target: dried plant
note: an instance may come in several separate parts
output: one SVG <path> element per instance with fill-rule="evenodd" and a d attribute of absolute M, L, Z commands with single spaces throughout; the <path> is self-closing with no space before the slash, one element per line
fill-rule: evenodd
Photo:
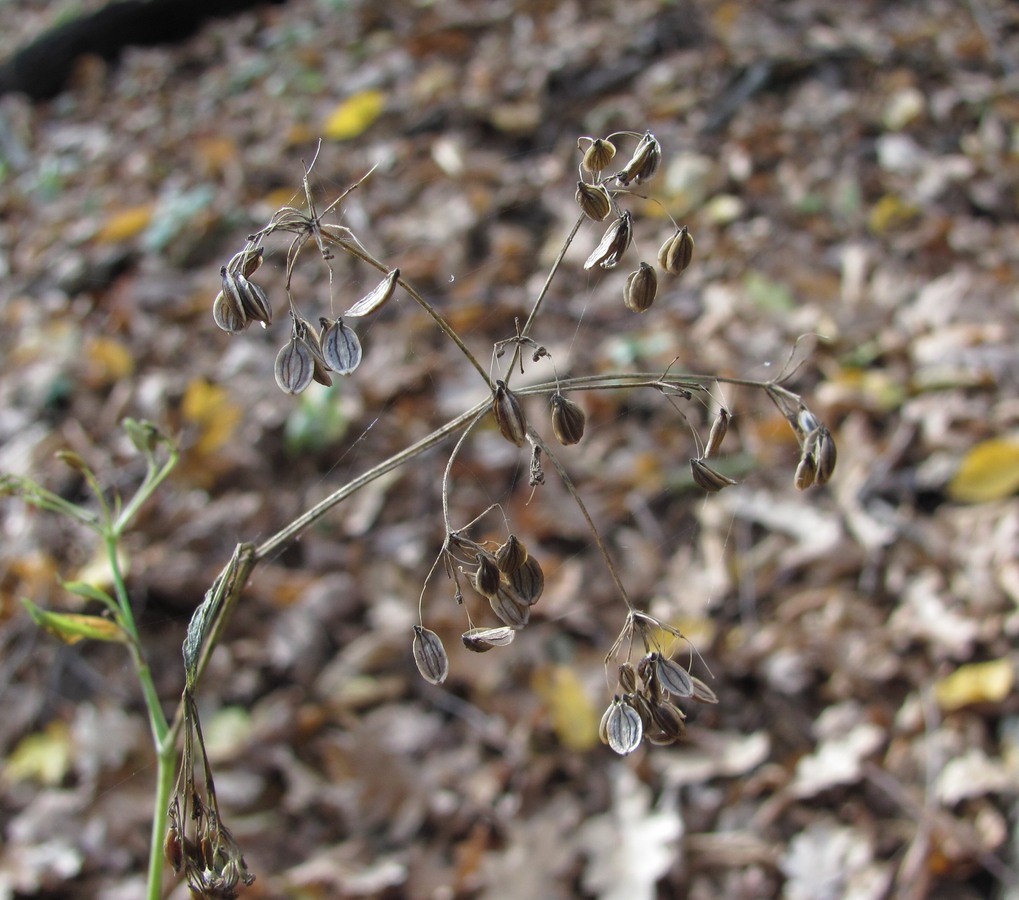
<path fill-rule="evenodd" d="M 444 443 L 452 443 L 441 480 L 442 520 L 437 525 L 438 556 L 423 581 L 409 650 L 423 678 L 436 685 L 446 680 L 451 662 L 438 634 L 426 626 L 425 600 L 430 579 L 441 569 L 453 583 L 453 602 L 462 603 L 465 586 L 489 603 L 491 621 L 476 625 L 465 608 L 464 647 L 478 654 L 510 646 L 517 632 L 527 627 L 545 586 L 542 565 L 508 523 L 502 543 L 473 538 L 474 527 L 494 506 L 464 525 L 451 520 L 454 462 L 476 430 L 490 415 L 508 443 L 529 456 L 529 486 L 536 491 L 545 482 L 545 466 L 550 464 L 582 516 L 619 597 L 623 627 L 605 659 L 606 673 L 616 684 L 601 724 L 600 737 L 615 753 L 628 754 L 644 743 L 669 744 L 683 737 L 688 703 L 717 703 L 713 690 L 691 670 L 696 653 L 677 628 L 652 616 L 626 591 L 626 570 L 614 560 L 561 455 L 525 415 L 522 397 L 546 397 L 552 436 L 565 449 L 583 441 L 587 417 L 577 398 L 588 392 L 643 390 L 661 395 L 691 429 L 698 452 L 690 461 L 693 482 L 708 493 L 737 483 L 715 465 L 730 423 L 730 411 L 720 410 L 703 442 L 680 404 L 707 401 L 715 384 L 724 383 L 762 391 L 787 419 L 802 451 L 793 481 L 801 489 L 827 482 L 835 468 L 836 450 L 831 434 L 797 395 L 777 382 L 671 372 L 601 373 L 560 376 L 549 351 L 537 340 L 542 310 L 584 220 L 611 221 L 583 266 L 593 273 L 614 268 L 632 255 L 634 212 L 629 206 L 660 169 L 664 151 L 653 133 L 622 133 L 579 140 L 578 215 L 521 325 L 491 349 L 496 374 L 486 368 L 445 316 L 393 266 L 373 255 L 349 227 L 325 221 L 365 179 L 357 181 L 320 213 L 316 208 L 309 182 L 314 161 L 304 169 L 305 211 L 287 205 L 276 212 L 221 269 L 222 287 L 212 306 L 213 320 L 220 329 L 237 336 L 254 322 L 267 329 L 275 323 L 269 293 L 255 281 L 260 266 L 282 237 L 285 257 L 285 334 L 273 368 L 277 385 L 288 394 L 301 394 L 314 380 L 329 386 L 335 376 L 355 377 L 365 352 L 352 322 L 376 314 L 396 293 L 408 296 L 472 365 L 486 396 L 427 435 L 343 485 L 260 544 L 241 543 L 193 615 L 184 645 L 185 687 L 175 718 L 166 722 L 148 680 L 143 679 L 161 763 L 154 831 L 173 869 L 183 874 L 195 896 L 231 898 L 253 880 L 240 849 L 220 817 L 212 774 L 204 748 L 195 697 L 208 660 L 253 570 L 344 500 L 382 476 Z M 623 305 L 632 312 L 651 315 L 661 278 L 679 278 L 693 260 L 694 241 L 688 229 L 674 222 L 653 264 L 637 260 L 624 288 Z M 334 317 L 332 259 L 340 253 L 380 273 L 377 285 Z M 316 299 L 293 297 L 294 270 L 310 242 L 329 275 L 329 297 L 319 299 L 318 326 L 300 310 Z M 139 673 L 147 672 L 140 648 L 133 644 L 128 597 L 109 601 L 135 655 Z M 31 501 L 73 515 L 31 483 L 5 484 Z M 519 387 L 512 382 L 529 365 L 549 368 L 551 377 Z M 168 777 L 180 729 L 184 729 L 184 750 L 174 790 Z M 159 897 L 162 853 L 150 869 L 149 897 Z M 618 167 L 616 144 L 633 144 L 627 162 Z M 106 537 L 118 536 L 132 502 Z M 152 431 L 138 440 L 151 458 Z M 686 665 L 674 658 L 678 647 L 689 646 Z M 146 482 L 145 499 L 160 479 Z"/>

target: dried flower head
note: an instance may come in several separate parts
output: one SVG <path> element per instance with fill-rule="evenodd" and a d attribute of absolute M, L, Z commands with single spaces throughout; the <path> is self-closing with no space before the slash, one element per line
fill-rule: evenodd
<path fill-rule="evenodd" d="M 656 297 L 658 285 L 657 275 L 653 267 L 645 262 L 640 262 L 638 269 L 629 275 L 624 290 L 624 303 L 627 309 L 640 313 L 646 312 L 652 305 Z"/>
<path fill-rule="evenodd" d="M 557 441 L 564 446 L 574 445 L 582 439 L 585 430 L 586 416 L 582 408 L 576 403 L 557 392 L 551 396 L 552 416 L 552 428 Z"/>

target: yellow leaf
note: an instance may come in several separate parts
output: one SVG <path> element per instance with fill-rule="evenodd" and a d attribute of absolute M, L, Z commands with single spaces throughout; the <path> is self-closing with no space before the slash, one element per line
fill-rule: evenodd
<path fill-rule="evenodd" d="M 100 616 L 51 612 L 38 607 L 29 600 L 23 599 L 23 604 L 36 624 L 70 645 L 85 639 L 118 642 L 126 642 L 126 634 L 114 621 Z"/>
<path fill-rule="evenodd" d="M 869 227 L 872 232 L 879 235 L 903 227 L 913 221 L 919 213 L 918 209 L 897 196 L 893 195 L 884 195 L 871 209 L 868 220 Z"/>
<path fill-rule="evenodd" d="M 89 340 L 85 348 L 85 357 L 87 361 L 86 379 L 91 387 L 105 387 L 132 374 L 134 370 L 134 358 L 126 344 L 114 338 L 105 336 L 98 336 Z"/>
<path fill-rule="evenodd" d="M 346 140 L 359 136 L 380 116 L 385 103 L 385 95 L 381 90 L 373 89 L 363 91 L 353 95 L 336 107 L 327 119 L 323 127 L 324 137 L 333 140 Z"/>
<path fill-rule="evenodd" d="M 196 379 L 188 385 L 182 403 L 182 414 L 184 418 L 199 428 L 199 436 L 193 451 L 202 457 L 215 453 L 231 440 L 241 419 L 241 409 L 231 401 L 226 390 L 201 379 Z"/>
<path fill-rule="evenodd" d="M 935 684 L 935 696 L 941 709 L 945 711 L 953 711 L 972 704 L 1001 702 L 1012 692 L 1015 678 L 1015 665 L 1008 659 L 1002 658 L 983 662 L 964 665 Z"/>
<path fill-rule="evenodd" d="M 54 786 L 59 784 L 67 773 L 71 760 L 70 734 L 67 725 L 60 721 L 51 721 L 44 731 L 26 736 L 15 747 L 8 757 L 3 772 L 4 780 L 9 782 L 33 780 L 47 786 Z"/>
<path fill-rule="evenodd" d="M 975 445 L 966 455 L 947 488 L 948 496 L 955 501 L 973 503 L 987 502 L 1008 497 L 1019 488 L 1019 441 L 1007 439 L 991 439 Z"/>
<path fill-rule="evenodd" d="M 601 713 L 593 704 L 575 671 L 565 666 L 553 666 L 540 668 L 534 675 L 534 690 L 542 699 L 550 716 L 553 728 L 560 743 L 570 750 L 585 751 L 598 744 L 598 728 Z"/>
<path fill-rule="evenodd" d="M 96 236 L 96 240 L 101 243 L 114 243 L 129 239 L 139 234 L 147 228 L 151 220 L 155 207 L 152 202 L 140 205 L 126 208 L 110 215 Z"/>

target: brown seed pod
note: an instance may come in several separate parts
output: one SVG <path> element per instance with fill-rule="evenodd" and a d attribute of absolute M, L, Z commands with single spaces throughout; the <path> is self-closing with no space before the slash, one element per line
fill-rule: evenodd
<path fill-rule="evenodd" d="M 593 173 L 600 173 L 615 156 L 616 150 L 615 146 L 608 139 L 593 139 L 584 154 L 581 164 L 586 171 Z"/>
<path fill-rule="evenodd" d="M 652 305 L 657 294 L 658 282 L 657 274 L 652 266 L 644 262 L 640 262 L 638 269 L 628 276 L 624 290 L 624 304 L 628 310 L 640 313 L 646 312 Z"/>
<path fill-rule="evenodd" d="M 314 376 L 315 362 L 307 343 L 294 334 L 278 354 L 275 363 L 275 377 L 278 385 L 284 392 L 292 395 L 300 393 L 309 386 Z"/>
<path fill-rule="evenodd" d="M 701 458 L 691 459 L 691 469 L 694 482 L 704 490 L 710 493 L 718 492 L 728 486 L 735 485 L 736 481 L 722 474 L 710 466 Z"/>
<path fill-rule="evenodd" d="M 816 462 L 813 455 L 808 448 L 805 447 L 794 474 L 794 481 L 795 487 L 799 490 L 805 490 L 812 486 L 816 480 Z"/>
<path fill-rule="evenodd" d="M 631 663 L 627 662 L 622 664 L 618 667 L 618 680 L 620 688 L 626 693 L 634 693 L 637 689 L 637 677 L 635 669 Z"/>
<path fill-rule="evenodd" d="M 598 266 L 606 270 L 616 266 L 632 241 L 632 224 L 630 211 L 626 210 L 608 227 L 599 244 L 586 261 L 584 267 L 586 271 Z"/>
<path fill-rule="evenodd" d="M 651 712 L 654 723 L 663 733 L 667 737 L 673 740 L 677 739 L 685 734 L 685 716 L 677 707 L 670 703 L 660 702 L 651 706 Z"/>
<path fill-rule="evenodd" d="M 382 307 L 393 295 L 400 273 L 400 269 L 396 268 L 387 274 L 385 278 L 368 294 L 344 312 L 344 316 L 353 317 L 359 317 L 369 315 Z"/>
<path fill-rule="evenodd" d="M 719 702 L 716 694 L 707 684 L 697 677 L 690 675 L 693 688 L 693 699 L 703 703 L 716 704 Z"/>
<path fill-rule="evenodd" d="M 810 448 L 815 462 L 815 475 L 814 484 L 823 485 L 829 481 L 834 471 L 837 459 L 837 450 L 835 442 L 830 432 L 826 426 L 819 424 L 808 437 L 807 444 Z"/>
<path fill-rule="evenodd" d="M 175 825 L 171 824 L 167 830 L 163 843 L 164 857 L 175 873 L 179 873 L 184 862 L 184 847 L 178 830 Z"/>
<path fill-rule="evenodd" d="M 272 310 L 266 293 L 260 286 L 242 277 L 238 277 L 237 282 L 240 293 L 243 308 L 248 318 L 259 322 L 265 327 L 272 323 Z"/>
<path fill-rule="evenodd" d="M 662 158 L 662 152 L 659 142 L 649 130 L 641 139 L 636 147 L 633 155 L 623 170 L 616 175 L 616 180 L 618 184 L 625 187 L 632 183 L 639 185 L 651 179 L 659 169 Z"/>
<path fill-rule="evenodd" d="M 690 698 L 693 694 L 693 685 L 690 674 L 676 661 L 665 657 L 660 654 L 655 654 L 656 658 L 654 663 L 656 676 L 662 687 L 672 696 L 678 698 Z"/>
<path fill-rule="evenodd" d="M 624 700 L 615 698 L 603 718 L 604 724 L 604 729 L 600 728 L 600 734 L 604 733 L 605 741 L 613 751 L 621 755 L 626 755 L 634 751 L 640 744 L 643 737 L 643 723 L 639 714 L 635 708 Z"/>
<path fill-rule="evenodd" d="M 420 673 L 425 680 L 433 684 L 441 684 L 447 677 L 449 668 L 448 659 L 443 643 L 436 633 L 420 625 L 413 625 L 414 634 L 412 651 L 415 662 Z"/>
<path fill-rule="evenodd" d="M 474 577 L 474 585 L 477 591 L 484 596 L 490 598 L 496 594 L 500 585 L 500 572 L 495 559 L 489 552 L 479 552 L 476 557 L 478 564 Z"/>
<path fill-rule="evenodd" d="M 505 438 L 517 446 L 522 447 L 526 439 L 527 431 L 527 425 L 521 405 L 515 394 L 510 390 L 502 380 L 497 380 L 493 398 L 493 411 L 500 431 Z"/>
<path fill-rule="evenodd" d="M 680 275 L 690 264 L 694 247 L 694 242 L 687 227 L 683 226 L 664 242 L 658 253 L 658 264 L 667 274 Z"/>
<path fill-rule="evenodd" d="M 213 306 L 213 318 L 218 327 L 228 333 L 235 334 L 245 329 L 250 323 L 239 302 L 221 290 L 215 299 Z"/>
<path fill-rule="evenodd" d="M 595 221 L 603 221 L 611 211 L 611 199 L 605 187 L 599 184 L 588 184 L 584 182 L 578 182 L 575 198 L 583 213 L 589 218 Z"/>
<path fill-rule="evenodd" d="M 245 278 L 250 278 L 258 269 L 262 264 L 264 260 L 264 249 L 263 247 L 245 249 L 234 258 L 241 274 Z M 235 263 L 231 260 L 231 266 Z"/>
<path fill-rule="evenodd" d="M 706 459 L 718 451 L 727 432 L 730 419 L 730 413 L 724 408 L 720 408 L 710 430 L 708 439 L 705 447 L 704 458 Z"/>
<path fill-rule="evenodd" d="M 495 595 L 489 598 L 490 606 L 497 617 L 508 626 L 518 630 L 524 627 L 529 620 L 530 612 L 529 605 L 521 601 L 509 588 L 507 584 L 501 584 Z"/>
<path fill-rule="evenodd" d="M 506 576 L 510 587 L 517 598 L 529 606 L 533 606 L 540 598 L 544 588 L 544 576 L 540 565 L 533 556 L 530 556 L 513 572 Z"/>
<path fill-rule="evenodd" d="M 512 642 L 515 637 L 516 631 L 508 626 L 485 628 L 473 628 L 462 634 L 462 641 L 465 647 L 473 652 L 483 653 L 495 647 L 506 646 Z"/>
<path fill-rule="evenodd" d="M 320 321 L 322 327 L 321 346 L 322 357 L 327 367 L 341 375 L 349 375 L 359 366 L 362 358 L 362 348 L 356 333 L 339 318 L 331 324 L 323 317 Z"/>
<path fill-rule="evenodd" d="M 576 403 L 557 392 L 551 396 L 552 416 L 552 430 L 559 443 L 565 446 L 574 445 L 582 439 L 585 430 L 586 416 L 582 408 Z"/>
<path fill-rule="evenodd" d="M 526 547 L 514 534 L 510 534 L 506 541 L 497 550 L 495 556 L 497 566 L 500 572 L 509 575 L 516 571 L 528 559 L 528 553 Z"/>

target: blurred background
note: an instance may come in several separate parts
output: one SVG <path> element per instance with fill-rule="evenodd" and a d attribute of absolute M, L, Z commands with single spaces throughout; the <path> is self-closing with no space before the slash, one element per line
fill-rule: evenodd
<path fill-rule="evenodd" d="M 425 622 L 447 641 L 452 674 L 441 689 L 420 680 L 409 651 L 419 593 L 443 539 L 441 479 L 449 446 L 432 451 L 353 497 L 254 574 L 198 697 L 222 810 L 259 880 L 244 896 L 274 898 L 1017 898 L 1019 723 L 1014 685 L 1019 625 L 1019 303 L 1019 10 L 1003 0 L 916 3 L 542 2 L 291 0 L 215 17 L 166 45 L 124 26 L 56 44 L 46 80 L 24 55 L 1 71 L 0 121 L 0 470 L 34 477 L 73 500 L 85 499 L 79 477 L 53 458 L 63 448 L 83 455 L 107 485 L 129 492 L 144 471 L 118 424 L 124 416 L 150 419 L 181 442 L 182 465 L 144 511 L 130 540 L 129 584 L 160 692 L 171 710 L 184 682 L 179 648 L 189 617 L 238 541 L 265 539 L 310 504 L 486 396 L 478 377 L 404 295 L 358 327 L 366 358 L 355 375 L 291 398 L 276 390 L 272 361 L 286 339 L 284 244 L 258 273 L 278 315 L 273 327 L 229 337 L 211 319 L 220 269 L 281 203 L 302 207 L 301 170 L 322 142 L 310 181 L 320 208 L 377 165 L 334 217 L 437 304 L 484 363 L 527 313 L 574 221 L 579 136 L 651 129 L 664 147 L 663 168 L 635 209 L 635 244 L 618 270 L 582 270 L 603 226 L 583 225 L 535 332 L 562 374 L 671 369 L 762 380 L 782 373 L 834 433 L 840 460 L 831 485 L 800 494 L 792 483 L 799 450 L 784 418 L 759 392 L 711 384 L 714 402 L 669 406 L 658 393 L 585 394 L 586 439 L 561 454 L 638 603 L 689 634 L 719 704 L 692 714 L 686 741 L 620 758 L 598 742 L 597 723 L 612 694 L 603 663 L 625 614 L 585 527 L 553 473 L 532 496 L 525 457 L 489 426 L 477 432 L 454 466 L 450 503 L 460 525 L 497 503 L 545 570 L 547 591 L 514 645 L 478 657 L 459 646 L 466 616 L 441 572 L 425 590 Z M 0 897 L 141 897 L 155 768 L 143 708 L 126 653 L 118 645 L 61 644 L 32 625 L 18 598 L 72 613 L 85 610 L 55 579 L 103 578 L 92 536 L 7 498 L 0 501 Z M 625 276 L 672 232 L 668 214 L 695 235 L 694 263 L 641 316 L 622 307 Z M 0 2 L 0 59 L 103 7 L 102 2 Z M 708 498 L 690 483 L 691 423 L 703 432 L 719 403 L 734 413 L 724 461 L 741 484 Z M 329 274 L 311 247 L 295 268 L 293 295 L 310 319 L 330 314 Z M 374 286 L 377 275 L 340 257 L 332 266 L 337 311 Z M 506 524 L 493 512 L 473 533 L 502 541 Z M 525 404 L 534 425 L 549 435 L 546 406 Z"/>

